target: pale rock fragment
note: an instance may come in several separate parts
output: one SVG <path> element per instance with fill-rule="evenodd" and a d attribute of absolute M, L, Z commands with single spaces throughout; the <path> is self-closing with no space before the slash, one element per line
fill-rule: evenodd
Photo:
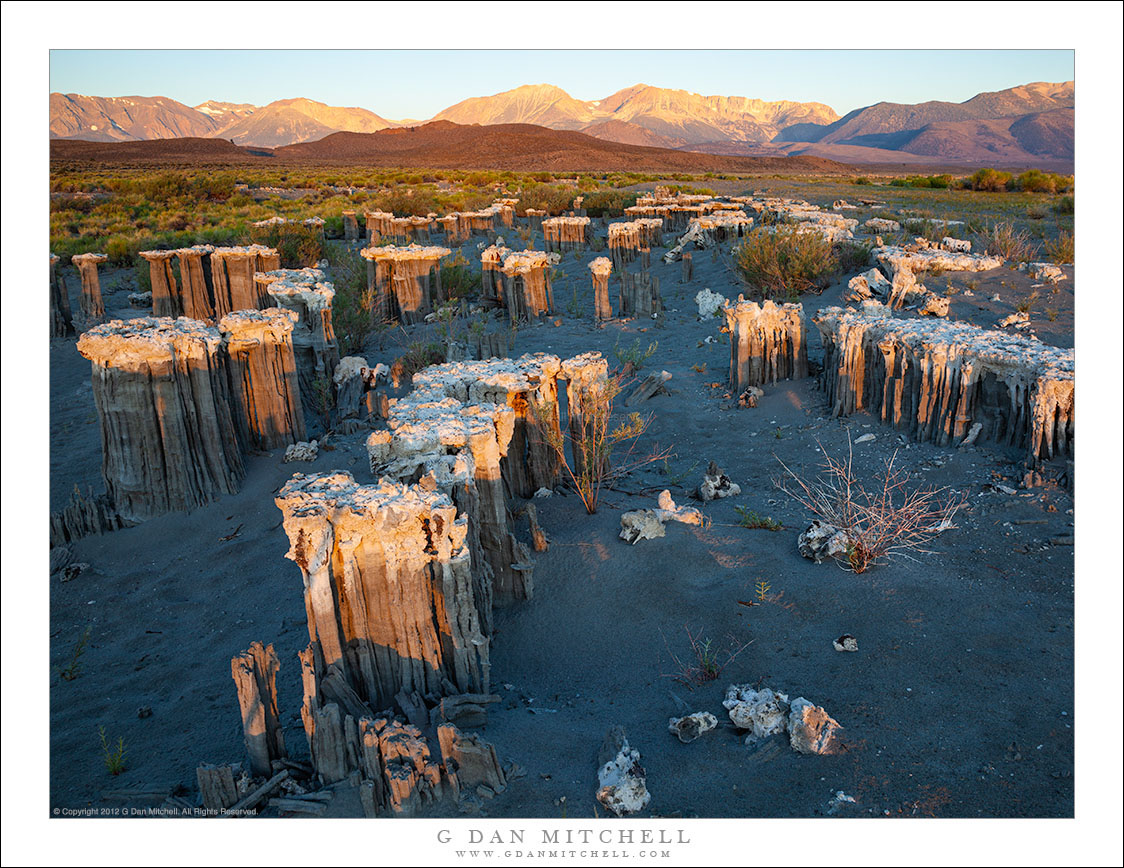
<path fill-rule="evenodd" d="M 309 462 L 316 459 L 318 452 L 318 443 L 315 439 L 311 441 L 302 441 L 289 445 L 286 449 L 283 463 L 297 462 L 298 461 Z"/>
<path fill-rule="evenodd" d="M 800 753 L 826 755 L 838 752 L 841 747 L 840 740 L 841 726 L 821 708 L 802 697 L 792 700 L 788 721 L 790 743 L 793 749 Z"/>
<path fill-rule="evenodd" d="M 785 731 L 789 709 L 788 695 L 765 688 L 759 691 L 749 684 L 734 685 L 728 687 L 723 705 L 735 726 L 749 731 L 746 741 L 747 744 Z"/>
<path fill-rule="evenodd" d="M 698 488 L 698 495 L 701 500 L 708 502 L 718 498 L 723 498 L 737 495 L 741 493 L 741 487 L 735 483 L 717 466 L 716 462 L 711 461 Z"/>
<path fill-rule="evenodd" d="M 638 813 L 650 803 L 651 796 L 646 787 L 646 772 L 640 764 L 641 754 L 630 746 L 622 727 L 613 727 L 606 736 L 599 756 L 598 787 L 596 798 L 603 806 L 618 816 Z"/>
<path fill-rule="evenodd" d="M 652 539 L 666 536 L 664 525 L 654 510 L 644 509 L 624 513 L 621 517 L 621 529 L 619 537 L 630 544 L 634 544 L 641 539 Z"/>
<path fill-rule="evenodd" d="M 858 642 L 856 638 L 850 634 L 844 634 L 833 641 L 833 648 L 838 652 L 858 652 Z"/>
<path fill-rule="evenodd" d="M 670 733 L 674 734 L 683 743 L 689 743 L 717 727 L 717 718 L 709 712 L 698 712 L 679 718 L 670 718 L 668 728 Z"/>
<path fill-rule="evenodd" d="M 724 296 L 711 290 L 707 287 L 696 294 L 695 299 L 698 309 L 698 314 L 700 318 L 707 319 L 712 318 L 717 313 L 719 309 L 728 304 L 728 299 Z"/>
<path fill-rule="evenodd" d="M 846 555 L 849 539 L 845 532 L 829 524 L 817 520 L 812 521 L 809 527 L 798 536 L 797 544 L 799 553 L 804 557 L 811 559 L 818 564 L 829 558 L 838 558 Z"/>

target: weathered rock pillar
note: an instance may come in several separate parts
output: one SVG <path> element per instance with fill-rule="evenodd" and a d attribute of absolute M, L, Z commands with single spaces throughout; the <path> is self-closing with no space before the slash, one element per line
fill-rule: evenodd
<path fill-rule="evenodd" d="M 364 258 L 375 263 L 376 310 L 384 321 L 396 318 L 407 325 L 419 322 L 444 300 L 440 279 L 440 260 L 451 253 L 450 248 L 410 246 L 406 247 L 385 246 L 364 248 L 360 253 Z"/>
<path fill-rule="evenodd" d="M 481 252 L 482 283 L 481 300 L 492 306 L 499 306 L 504 304 L 504 294 L 502 272 L 503 259 L 512 252 L 507 247 L 492 245 Z"/>
<path fill-rule="evenodd" d="M 405 482 L 427 477 L 436 489 L 448 495 L 468 522 L 468 543 L 471 553 L 480 624 L 485 635 L 491 633 L 493 600 L 500 606 L 532 596 L 532 565 L 526 547 L 514 538 L 512 517 L 507 507 L 501 462 L 508 453 L 514 429 L 515 413 L 509 406 L 497 404 L 467 404 L 446 395 L 441 385 L 434 383 L 420 387 L 391 406 L 388 422 L 390 430 L 373 432 L 366 441 L 372 472 Z"/>
<path fill-rule="evenodd" d="M 298 319 L 293 327 L 292 341 L 300 383 L 302 403 L 306 411 L 317 406 L 318 390 L 329 382 L 340 360 L 338 345 L 334 335 L 332 309 L 335 292 L 332 283 L 324 281 L 324 273 L 318 269 L 282 270 L 255 274 L 255 280 L 265 284 L 265 291 L 274 305 L 297 313 Z"/>
<path fill-rule="evenodd" d="M 544 234 L 544 245 L 549 252 L 565 252 L 571 250 L 582 250 L 587 246 L 590 227 L 590 217 L 556 217 L 542 220 L 542 230 Z"/>
<path fill-rule="evenodd" d="M 215 250 L 211 245 L 197 245 L 192 247 L 179 249 L 175 251 L 179 261 L 180 270 L 179 303 L 185 317 L 198 320 L 213 320 L 215 316 L 215 303 L 210 254 Z"/>
<path fill-rule="evenodd" d="M 620 316 L 649 318 L 662 312 L 662 298 L 657 277 L 646 271 L 634 274 L 622 270 L 620 293 Z"/>
<path fill-rule="evenodd" d="M 98 264 L 106 262 L 108 258 L 106 254 L 86 253 L 72 256 L 72 262 L 78 270 L 81 278 L 81 290 L 80 309 L 85 320 L 91 322 L 101 319 L 105 314 L 97 268 Z"/>
<path fill-rule="evenodd" d="M 611 261 L 605 257 L 597 257 L 588 265 L 591 272 L 594 292 L 595 310 L 595 318 L 601 321 L 612 319 L 612 309 L 609 297 L 609 281 L 613 266 Z"/>
<path fill-rule="evenodd" d="M 808 376 L 807 338 L 802 305 L 798 303 L 777 305 L 770 299 L 759 305 L 740 296 L 736 303 L 727 303 L 723 309 L 729 330 L 731 351 L 730 378 L 731 388 L 740 393 L 750 386 L 758 386 L 784 379 L 798 379 Z"/>
<path fill-rule="evenodd" d="M 301 567 L 310 634 L 319 691 L 356 706 L 354 717 L 373 716 L 372 710 L 412 704 L 402 700 L 415 693 L 437 697 L 458 692 L 487 692 L 489 685 L 489 641 L 480 628 L 464 519 L 457 519 L 455 506 L 446 495 L 415 485 L 403 485 L 385 479 L 374 485 L 358 485 L 348 472 L 293 476 L 276 499 L 291 546 L 287 557 Z"/>
<path fill-rule="evenodd" d="M 580 477 L 585 471 L 590 455 L 583 451 L 585 446 L 591 446 L 593 442 L 589 428 L 591 414 L 597 402 L 603 399 L 608 383 L 608 365 L 599 352 L 589 352 L 561 362 L 560 377 L 566 380 L 568 423 L 574 475 Z M 606 458 L 602 470 L 608 470 Z"/>
<path fill-rule="evenodd" d="M 1032 470 L 1055 457 L 1072 458 L 1075 419 L 1073 350 L 1060 349 L 1023 336 L 985 330 L 966 323 L 917 318 L 901 319 L 889 316 L 880 304 L 868 312 L 831 307 L 820 310 L 813 319 L 824 340 L 825 356 L 822 378 L 834 416 L 843 416 L 863 409 L 916 438 L 941 445 L 962 443 L 976 425 L 980 426 L 972 442 L 989 442 L 1023 450 L 1027 467 Z"/>
<path fill-rule="evenodd" d="M 436 390 L 463 403 L 501 404 L 512 408 L 515 413 L 514 431 L 501 467 L 507 491 L 510 495 L 529 499 L 540 487 L 552 488 L 557 482 L 560 469 L 556 451 L 549 445 L 552 439 L 562 438 L 559 420 L 557 381 L 561 366 L 559 356 L 537 353 L 524 355 L 516 359 L 494 359 L 433 365 L 416 373 L 413 379 L 415 390 Z M 530 406 L 532 401 L 541 409 L 536 417 Z"/>
<path fill-rule="evenodd" d="M 345 240 L 349 242 L 357 241 L 359 236 L 359 229 L 355 211 L 344 210 L 343 213 L 343 228 Z"/>
<path fill-rule="evenodd" d="M 240 310 L 224 316 L 219 323 L 231 380 L 232 410 L 241 435 L 248 449 L 269 450 L 307 439 L 292 340 L 292 329 L 299 316 L 295 311 L 270 308 L 265 310 Z"/>
<path fill-rule="evenodd" d="M 255 273 L 279 269 L 279 257 L 276 250 L 258 245 L 243 247 L 215 248 L 211 254 L 211 261 L 216 319 L 234 311 L 260 309 L 268 305 L 268 298 L 260 289 L 254 278 Z"/>
<path fill-rule="evenodd" d="M 377 244 L 385 236 L 391 234 L 392 229 L 391 224 L 394 218 L 392 213 L 379 211 L 365 212 L 367 243 L 371 245 Z"/>
<path fill-rule="evenodd" d="M 138 521 L 169 512 L 190 510 L 223 494 L 236 492 L 244 474 L 236 427 L 231 412 L 227 369 L 218 330 L 195 320 L 146 317 L 127 321 L 117 320 L 95 327 L 78 338 L 77 350 L 92 362 L 93 392 L 101 424 L 104 478 L 108 496 L 124 520 Z"/>
<path fill-rule="evenodd" d="M 68 292 L 64 278 L 57 270 L 58 256 L 50 254 L 50 285 L 49 290 L 51 325 L 51 337 L 67 337 L 74 334 L 74 330 Z"/>
<path fill-rule="evenodd" d="M 177 255 L 175 250 L 152 250 L 142 251 L 138 254 L 149 263 L 150 279 L 152 291 L 153 315 L 158 316 L 176 317 L 184 314 L 180 305 L 180 295 L 171 259 Z"/>
<path fill-rule="evenodd" d="M 259 642 L 253 642 L 249 649 L 231 659 L 232 676 L 236 684 L 242 721 L 245 745 L 250 759 L 251 773 L 258 777 L 269 777 L 273 774 L 272 761 L 287 758 L 277 701 L 276 678 L 280 665 L 272 644 L 264 646 Z"/>
<path fill-rule="evenodd" d="M 553 301 L 550 277 L 550 256 L 543 252 L 527 250 L 519 253 L 510 253 L 502 260 L 503 292 L 510 318 L 513 322 L 535 320 L 542 315 L 549 315 L 553 309 Z"/>

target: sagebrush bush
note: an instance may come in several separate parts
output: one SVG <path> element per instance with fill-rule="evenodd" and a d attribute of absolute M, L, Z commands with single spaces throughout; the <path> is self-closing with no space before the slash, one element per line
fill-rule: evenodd
<path fill-rule="evenodd" d="M 329 246 L 326 252 L 329 265 L 329 277 L 334 286 L 335 294 L 332 305 L 332 324 L 341 356 L 359 354 L 375 324 L 375 301 L 367 286 L 366 263 L 347 248 Z"/>
<path fill-rule="evenodd" d="M 1046 258 L 1050 261 L 1057 264 L 1066 264 L 1075 262 L 1075 240 L 1073 234 L 1063 230 L 1056 239 L 1047 240 L 1044 244 L 1043 248 Z"/>
<path fill-rule="evenodd" d="M 451 262 L 442 265 L 440 270 L 442 291 L 447 299 L 456 300 L 467 298 L 475 298 L 479 295 L 482 284 L 481 272 L 473 269 L 462 253 L 458 251 L 456 255 Z"/>
<path fill-rule="evenodd" d="M 1000 192 L 1006 190 L 1013 180 L 1011 173 L 989 168 L 979 170 L 968 179 L 968 183 L 972 190 L 991 192 Z"/>
<path fill-rule="evenodd" d="M 734 251 L 734 267 L 739 278 L 749 287 L 766 299 L 795 299 L 804 292 L 821 290 L 827 285 L 829 276 L 837 270 L 837 263 L 831 243 L 817 232 L 798 232 L 798 227 L 779 225 L 772 230 L 765 228 L 755 228 Z"/>
<path fill-rule="evenodd" d="M 1029 232 L 1017 230 L 1011 223 L 1001 222 L 992 225 L 981 240 L 986 253 L 990 255 L 999 256 L 1009 260 L 1018 262 L 1034 260 L 1038 252 L 1038 246 L 1033 240 Z"/>

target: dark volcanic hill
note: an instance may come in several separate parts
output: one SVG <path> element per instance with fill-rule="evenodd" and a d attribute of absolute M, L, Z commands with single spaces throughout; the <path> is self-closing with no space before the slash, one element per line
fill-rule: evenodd
<path fill-rule="evenodd" d="M 50 142 L 50 160 L 55 161 L 121 163 L 143 165 L 167 163 L 238 163 L 262 159 L 270 154 L 269 150 L 241 147 L 221 139 L 189 137 L 138 141 L 112 142 L 93 142 L 75 139 L 55 139 Z"/>
<path fill-rule="evenodd" d="M 423 126 L 382 130 L 371 134 L 337 133 L 318 141 L 277 148 L 274 152 L 276 159 L 389 166 L 465 169 L 488 168 L 519 171 L 601 171 L 750 172 L 773 171 L 810 172 L 849 172 L 850 166 L 816 157 L 772 157 L 762 158 L 707 154 L 610 142 L 575 131 L 555 130 L 528 124 L 462 125 L 440 120 Z"/>

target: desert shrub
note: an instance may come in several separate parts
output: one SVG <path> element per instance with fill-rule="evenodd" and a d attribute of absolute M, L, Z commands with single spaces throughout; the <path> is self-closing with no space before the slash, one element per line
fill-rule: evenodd
<path fill-rule="evenodd" d="M 967 180 L 972 190 L 991 192 L 1000 192 L 1006 190 L 1013 180 L 1011 173 L 988 168 L 978 170 Z"/>
<path fill-rule="evenodd" d="M 727 647 L 721 648 L 708 637 L 702 637 L 700 633 L 692 633 L 690 629 L 685 627 L 691 656 L 684 661 L 667 647 L 676 671 L 664 675 L 678 682 L 690 689 L 718 679 L 722 672 L 753 640 L 741 643 L 731 635 Z"/>
<path fill-rule="evenodd" d="M 804 292 L 821 290 L 827 285 L 828 277 L 837 269 L 831 243 L 818 233 L 799 233 L 797 227 L 777 226 L 774 232 L 764 228 L 754 229 L 734 251 L 734 267 L 739 279 L 766 299 L 794 299 Z"/>
<path fill-rule="evenodd" d="M 859 176 L 851 179 L 851 183 L 854 185 L 858 185 L 862 186 L 871 185 L 870 179 L 864 176 Z"/>
<path fill-rule="evenodd" d="M 603 190 L 591 192 L 585 195 L 583 206 L 588 216 L 592 217 L 613 216 L 623 216 L 624 209 L 635 205 L 637 198 L 637 194 L 621 190 Z"/>
<path fill-rule="evenodd" d="M 1043 244 L 1043 252 L 1048 260 L 1057 264 L 1073 263 L 1075 259 L 1075 241 L 1073 233 L 1062 230 L 1057 238 L 1048 240 Z"/>
<path fill-rule="evenodd" d="M 537 183 L 526 187 L 518 193 L 519 202 L 517 207 L 521 211 L 530 208 L 547 211 L 551 215 L 557 215 L 571 207 L 574 196 L 574 190 L 565 186 Z"/>
<path fill-rule="evenodd" d="M 1046 206 L 1040 203 L 1035 203 L 1026 207 L 1026 217 L 1031 220 L 1041 220 L 1045 218 L 1048 212 Z"/>
<path fill-rule="evenodd" d="M 983 236 L 980 244 L 989 255 L 1000 256 L 1011 261 L 1030 261 L 1037 255 L 1038 247 L 1034 242 L 1029 232 L 1017 230 L 1013 225 L 1005 222 L 994 223 Z"/>
<path fill-rule="evenodd" d="M 864 269 L 870 264 L 870 258 L 873 248 L 873 244 L 853 241 L 843 241 L 833 246 L 833 253 L 836 263 L 836 270 L 845 274 Z"/>
<path fill-rule="evenodd" d="M 456 300 L 467 298 L 474 298 L 479 295 L 481 289 L 482 277 L 480 272 L 472 269 L 469 262 L 459 250 L 452 261 L 441 266 L 441 286 L 446 298 Z"/>
<path fill-rule="evenodd" d="M 885 470 L 867 483 L 854 472 L 850 449 L 845 460 L 834 459 L 819 445 L 824 458 L 819 477 L 805 480 L 781 462 L 785 474 L 774 484 L 822 521 L 842 531 L 847 541 L 845 550 L 837 559 L 845 569 L 861 573 L 893 556 L 910 557 L 912 553 L 929 553 L 925 546 L 940 533 L 954 527 L 951 520 L 966 503 L 966 496 L 946 487 L 936 488 L 925 486 L 909 489 L 909 473 L 895 465 L 897 452 L 886 462 Z"/>
<path fill-rule="evenodd" d="M 341 356 L 359 354 L 374 324 L 374 299 L 367 288 L 366 262 L 346 248 L 330 246 L 326 250 L 330 276 L 335 292 L 332 307 L 333 328 Z"/>
<path fill-rule="evenodd" d="M 393 367 L 397 372 L 396 380 L 407 381 L 418 371 L 431 365 L 445 362 L 445 348 L 442 343 L 431 341 L 415 340 L 408 345 L 402 355 L 394 361 Z"/>
<path fill-rule="evenodd" d="M 1055 213 L 1063 215 L 1073 215 L 1075 211 L 1075 197 L 1072 195 L 1062 196 L 1054 205 L 1053 209 Z"/>
<path fill-rule="evenodd" d="M 1013 182 L 1013 188 L 1024 192 L 1053 194 L 1064 192 L 1070 189 L 1073 183 L 1073 177 L 1032 169 L 1018 175 Z"/>
<path fill-rule="evenodd" d="M 653 341 L 645 348 L 641 348 L 640 338 L 636 338 L 632 345 L 625 347 L 620 346 L 619 339 L 614 346 L 613 352 L 622 370 L 628 374 L 634 373 L 639 370 L 647 359 L 654 355 L 658 348 L 658 341 Z"/>
<path fill-rule="evenodd" d="M 614 400 L 622 390 L 622 377 L 610 377 L 570 394 L 569 412 L 581 420 L 581 425 L 569 425 L 564 434 L 552 424 L 554 408 L 533 397 L 527 406 L 536 424 L 535 430 L 546 438 L 545 445 L 553 451 L 565 473 L 589 514 L 597 512 L 600 492 L 608 481 L 618 479 L 642 465 L 667 458 L 667 452 L 636 458 L 635 451 L 637 439 L 648 430 L 652 419 L 633 412 L 614 427 L 612 421 Z M 613 460 L 614 451 L 623 443 L 628 443 L 623 459 Z"/>
<path fill-rule="evenodd" d="M 313 226 L 304 226 L 302 223 L 292 221 L 285 223 L 251 228 L 249 234 L 252 242 L 277 249 L 283 268 L 298 268 L 314 266 L 322 257 L 323 247 L 320 228 Z"/>
<path fill-rule="evenodd" d="M 99 726 L 99 734 L 103 755 L 103 761 L 106 768 L 109 773 L 116 776 L 125 771 L 126 767 L 127 750 L 123 736 L 118 738 L 116 744 L 111 746 L 104 726 Z"/>

